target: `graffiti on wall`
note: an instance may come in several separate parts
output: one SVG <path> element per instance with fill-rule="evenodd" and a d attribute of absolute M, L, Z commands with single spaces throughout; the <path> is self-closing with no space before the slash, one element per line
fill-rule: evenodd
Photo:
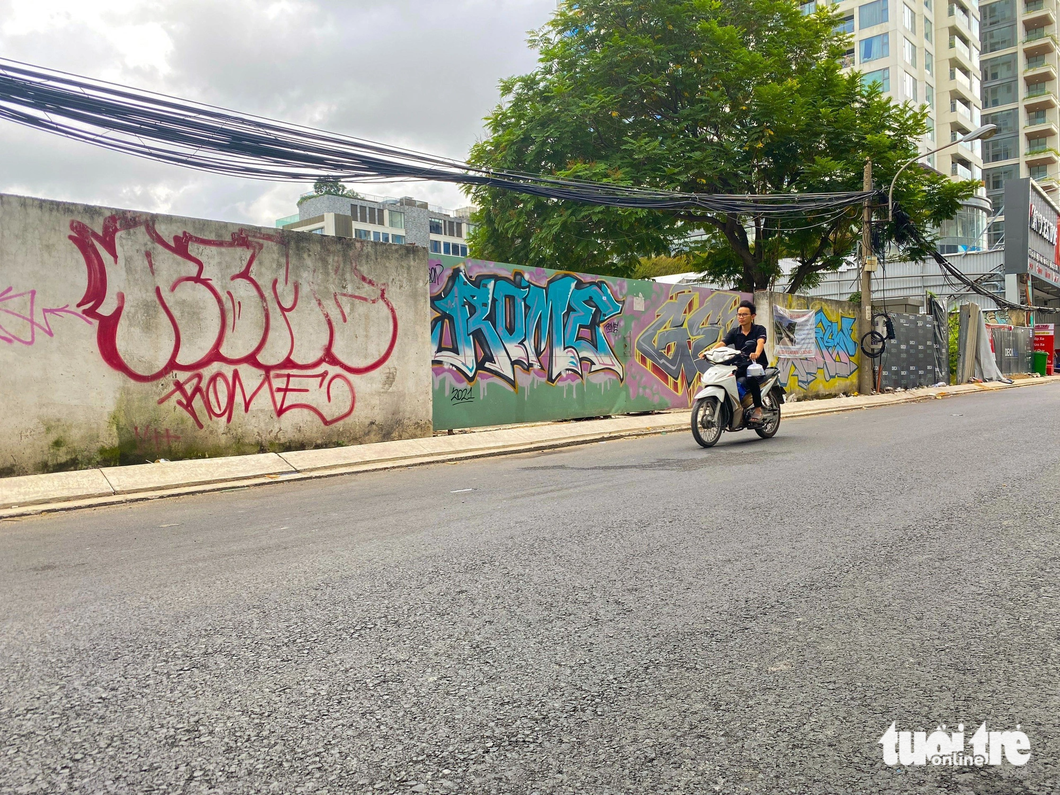
<path fill-rule="evenodd" d="M 79 221 L 72 221 L 70 239 L 80 252 L 87 268 L 87 288 L 78 308 L 97 325 L 96 340 L 100 355 L 109 366 L 138 383 L 166 381 L 172 386 L 157 403 L 173 402 L 202 429 L 205 419 L 231 422 L 236 413 L 263 406 L 278 418 L 292 411 L 307 411 L 329 426 L 351 415 L 356 401 L 352 376 L 372 372 L 388 361 L 396 345 L 398 326 L 397 314 L 386 294 L 387 286 L 366 278 L 353 263 L 339 266 L 346 277 L 344 290 L 317 291 L 310 275 L 294 275 L 283 235 L 241 230 L 226 240 L 201 238 L 186 232 L 167 240 L 150 221 L 133 215 L 111 215 L 98 232 Z M 389 328 L 390 334 L 367 334 L 367 328 Z"/>
<path fill-rule="evenodd" d="M 734 321 L 741 296 L 735 293 L 691 290 L 672 293 L 656 314 L 654 319 L 636 339 L 635 348 L 636 361 L 665 384 L 670 391 L 682 395 L 688 392 L 698 373 L 694 362 L 702 351 L 715 344 Z"/>
<path fill-rule="evenodd" d="M 856 318 L 852 315 L 836 314 L 833 319 L 824 308 L 818 308 L 815 313 L 815 343 L 813 356 L 794 358 L 780 357 L 779 364 L 783 383 L 789 383 L 794 376 L 799 387 L 806 389 L 813 385 L 825 388 L 836 385 L 836 381 L 851 378 L 857 371 L 857 343 L 855 332 Z"/>
<path fill-rule="evenodd" d="M 606 333 L 605 323 L 622 312 L 622 305 L 605 281 L 585 281 L 571 274 L 558 273 L 539 285 L 518 270 L 510 274 L 483 273 L 469 278 L 463 265 L 453 268 L 443 286 L 431 299 L 433 314 L 431 333 L 434 365 L 449 368 L 471 385 L 484 373 L 496 377 L 514 391 L 518 389 L 518 372 L 543 376 L 550 385 L 569 375 L 580 380 L 592 373 L 609 372 L 621 380 L 625 372 Z"/>
<path fill-rule="evenodd" d="M 40 334 L 51 339 L 55 334 L 51 322 L 57 318 L 72 317 L 91 325 L 91 321 L 81 313 L 64 305 L 60 307 L 42 307 L 38 302 L 36 289 L 16 293 L 11 286 L 0 291 L 0 343 L 11 345 L 18 344 L 29 347 L 36 343 Z"/>

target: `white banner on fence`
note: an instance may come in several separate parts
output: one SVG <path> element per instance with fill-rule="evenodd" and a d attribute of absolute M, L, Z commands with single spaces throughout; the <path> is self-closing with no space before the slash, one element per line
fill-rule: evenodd
<path fill-rule="evenodd" d="M 815 345 L 816 332 L 815 325 L 815 311 L 811 309 L 789 309 L 774 305 L 775 353 L 776 358 L 814 358 L 816 354 Z"/>

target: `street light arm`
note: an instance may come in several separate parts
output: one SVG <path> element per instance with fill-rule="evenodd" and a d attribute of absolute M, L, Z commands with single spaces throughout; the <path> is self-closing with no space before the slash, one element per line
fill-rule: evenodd
<path fill-rule="evenodd" d="M 906 161 L 899 169 L 892 180 L 888 194 L 888 221 L 893 222 L 893 191 L 898 177 L 909 165 L 956 145 L 962 143 L 966 143 L 976 140 L 984 140 L 993 136 L 997 130 L 997 126 L 993 124 L 987 124 L 941 147 Z"/>
<path fill-rule="evenodd" d="M 943 146 L 924 154 L 908 160 L 899 168 L 891 182 L 888 194 L 888 222 L 893 221 L 893 192 L 898 177 L 906 168 L 914 163 L 965 141 L 962 137 Z"/>

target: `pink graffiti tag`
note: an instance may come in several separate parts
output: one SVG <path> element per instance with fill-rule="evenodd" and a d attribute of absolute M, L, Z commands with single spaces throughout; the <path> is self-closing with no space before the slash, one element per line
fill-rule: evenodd
<path fill-rule="evenodd" d="M 80 221 L 71 221 L 71 240 L 84 257 L 88 275 L 86 291 L 78 306 L 97 323 L 97 345 L 104 362 L 131 379 L 145 383 L 176 375 L 173 388 L 159 403 L 172 399 L 202 427 L 199 414 L 231 422 L 237 403 L 247 412 L 258 392 L 267 391 L 276 417 L 294 409 L 309 410 L 327 425 L 349 416 L 355 403 L 350 375 L 369 374 L 390 359 L 397 342 L 398 319 L 385 284 L 378 284 L 360 272 L 355 262 L 336 264 L 328 284 L 340 284 L 340 289 L 317 290 L 310 274 L 295 278 L 285 235 L 240 229 L 227 240 L 203 238 L 185 232 L 167 240 L 150 220 L 131 214 L 109 216 L 98 233 Z M 287 397 L 317 389 L 321 406 L 331 406 L 335 388 L 349 393 L 336 417 L 309 403 Z M 249 397 L 243 386 L 240 367 L 257 371 Z M 230 367 L 230 375 L 203 370 Z M 303 384 L 293 389 L 292 380 Z"/>
<path fill-rule="evenodd" d="M 57 317 L 70 316 L 75 317 L 91 325 L 91 320 L 81 313 L 65 305 L 57 308 L 39 307 L 37 301 L 37 290 L 15 293 L 13 288 L 9 287 L 0 292 L 0 342 L 11 344 L 17 343 L 26 346 L 33 346 L 37 340 L 38 333 L 50 338 L 55 336 L 50 320 Z"/>

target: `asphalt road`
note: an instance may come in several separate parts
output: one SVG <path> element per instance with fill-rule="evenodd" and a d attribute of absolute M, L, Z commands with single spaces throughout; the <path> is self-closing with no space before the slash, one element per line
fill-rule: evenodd
<path fill-rule="evenodd" d="M 404 793 L 1055 793 L 1060 785 L 1060 387 L 1045 386 L 785 422 L 773 440 L 728 433 L 714 450 L 701 450 L 687 432 L 534 454 L 296 483 L 0 522 L 0 793 Z M 989 730 L 1025 732 L 1032 750 L 1028 763 L 976 766 L 886 765 L 879 740 L 893 721 L 901 732 L 965 725 L 968 738 L 984 720 Z"/>

